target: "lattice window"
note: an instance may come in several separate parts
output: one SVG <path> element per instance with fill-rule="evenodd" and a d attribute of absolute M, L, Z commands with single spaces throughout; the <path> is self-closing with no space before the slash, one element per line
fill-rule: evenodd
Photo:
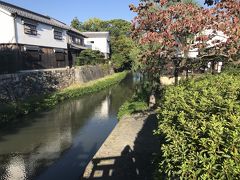
<path fill-rule="evenodd" d="M 56 61 L 65 61 L 65 53 L 60 52 L 56 52 L 55 54 L 56 58 Z"/>
<path fill-rule="evenodd" d="M 32 24 L 28 23 L 24 23 L 24 32 L 25 34 L 34 35 L 36 36 L 37 34 L 37 25 Z"/>
<path fill-rule="evenodd" d="M 61 40 L 63 39 L 63 35 L 62 31 L 56 30 L 54 30 L 54 39 Z"/>

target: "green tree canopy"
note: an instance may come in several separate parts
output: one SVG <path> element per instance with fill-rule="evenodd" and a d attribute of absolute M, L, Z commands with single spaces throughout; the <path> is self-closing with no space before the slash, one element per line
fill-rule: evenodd
<path fill-rule="evenodd" d="M 95 31 L 93 32 L 98 31 L 104 31 L 104 21 L 98 18 L 92 18 L 88 20 L 83 23 L 82 28 L 83 31 Z"/>
<path fill-rule="evenodd" d="M 119 36 L 115 37 L 112 40 L 112 52 L 114 52 L 112 56 L 112 62 L 115 69 L 121 69 L 130 68 L 133 60 L 130 55 L 132 50 L 134 46 L 132 39 L 124 35 Z"/>
<path fill-rule="evenodd" d="M 117 37 L 115 36 L 125 35 L 129 35 L 129 33 L 131 29 L 131 23 L 125 20 L 119 19 L 115 19 L 107 21 L 106 22 L 107 25 L 105 30 L 110 32 L 112 36 Z"/>
<path fill-rule="evenodd" d="M 114 19 L 105 21 L 98 18 L 92 18 L 84 22 L 80 22 L 77 18 L 74 18 L 71 24 L 71 26 L 79 30 L 80 31 L 91 31 L 95 32 L 102 31 L 106 31 L 110 32 L 110 36 L 111 42 L 110 41 L 111 51 L 111 60 L 113 65 L 116 70 L 125 69 L 131 67 L 132 62 L 136 60 L 136 56 L 132 56 L 134 50 L 136 55 L 136 47 L 133 41 L 130 36 L 131 28 L 131 23 L 128 21 L 120 19 Z"/>
<path fill-rule="evenodd" d="M 105 21 L 98 18 L 92 18 L 84 22 L 80 22 L 76 16 L 72 21 L 71 24 L 71 26 L 79 30 L 84 32 L 87 31 L 91 31 L 95 32 L 100 31 L 109 31 L 111 35 L 112 36 L 116 36 L 125 35 L 129 34 L 129 33 L 131 29 L 131 23 L 128 21 L 120 19 L 116 19 L 110 20 Z"/>
<path fill-rule="evenodd" d="M 76 16 L 71 22 L 71 27 L 72 27 L 79 30 L 79 31 L 83 31 L 82 30 L 83 23 L 79 21 L 79 20 Z"/>

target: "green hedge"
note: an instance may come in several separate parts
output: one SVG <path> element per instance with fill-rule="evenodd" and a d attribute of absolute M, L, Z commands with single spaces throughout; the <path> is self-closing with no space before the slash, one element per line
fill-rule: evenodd
<path fill-rule="evenodd" d="M 156 134 L 165 136 L 165 141 L 161 148 L 162 152 L 162 156 L 159 161 L 159 168 L 157 174 L 156 179 L 160 179 L 164 178 L 169 179 L 240 179 L 240 72 L 231 74 L 230 72 L 219 75 L 213 76 L 207 76 L 188 82 L 184 82 L 178 86 L 174 86 L 166 87 L 160 108 L 158 112 L 159 126 Z"/>
<path fill-rule="evenodd" d="M 4 106 L 0 111 L 0 127 L 14 122 L 17 120 L 16 118 L 26 115 L 30 113 L 48 109 L 53 107 L 59 103 L 65 100 L 82 96 L 82 95 L 94 93 L 104 89 L 110 87 L 110 86 L 118 83 L 126 77 L 127 73 L 128 72 L 120 72 L 122 73 L 118 73 L 111 75 L 105 77 L 94 81 L 90 81 L 89 83 L 77 85 L 74 85 L 61 91 L 56 92 L 52 94 L 42 96 L 38 96 L 29 98 L 25 101 L 9 104 L 4 105 Z"/>
<path fill-rule="evenodd" d="M 74 65 L 80 66 L 85 65 L 89 65 L 104 64 L 106 60 L 105 58 L 104 60 L 104 54 L 101 52 L 97 50 L 85 49 L 87 50 L 83 50 L 77 58 L 75 63 L 77 63 Z"/>

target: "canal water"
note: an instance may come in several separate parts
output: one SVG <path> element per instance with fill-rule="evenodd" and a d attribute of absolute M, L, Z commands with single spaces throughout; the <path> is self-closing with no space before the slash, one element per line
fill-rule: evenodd
<path fill-rule="evenodd" d="M 78 99 L 70 100 L 58 105 L 53 109 L 47 112 L 33 114 L 24 119 L 22 123 L 13 128 L 0 132 L 0 180 L 26 180 L 30 179 L 45 180 L 76 180 L 80 178 L 83 172 L 84 168 L 94 155 L 104 141 L 108 136 L 117 123 L 117 112 L 126 99 L 132 96 L 134 89 L 134 78 L 130 75 L 119 84 L 108 89 L 91 95 L 84 96 Z"/>

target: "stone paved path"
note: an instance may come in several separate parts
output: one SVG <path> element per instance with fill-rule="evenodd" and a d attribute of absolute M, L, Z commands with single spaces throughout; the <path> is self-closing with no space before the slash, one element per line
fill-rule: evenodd
<path fill-rule="evenodd" d="M 97 180 L 151 180 L 154 168 L 154 164 L 152 160 L 154 159 L 154 155 L 160 150 L 160 142 L 157 137 L 153 136 L 153 130 L 157 128 L 157 122 L 155 114 L 151 113 L 144 114 L 138 114 L 131 117 L 127 117 L 122 119 L 117 125 L 110 135 L 93 158 L 86 168 L 82 179 Z"/>

